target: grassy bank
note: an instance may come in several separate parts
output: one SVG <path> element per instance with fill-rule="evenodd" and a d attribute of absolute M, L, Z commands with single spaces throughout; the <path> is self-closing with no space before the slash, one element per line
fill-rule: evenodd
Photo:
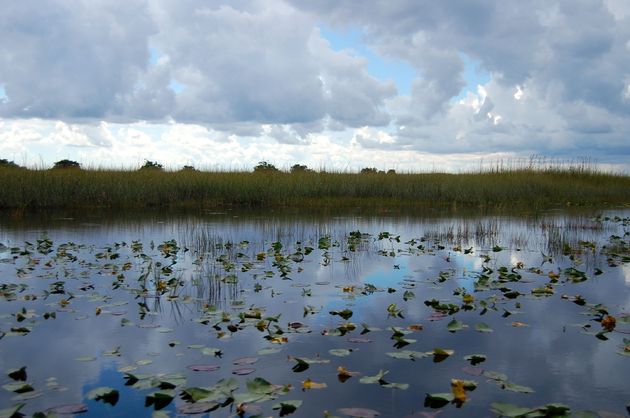
<path fill-rule="evenodd" d="M 267 172 L 203 172 L 188 170 L 173 172 L 154 170 L 122 171 L 68 169 L 34 170 L 2 168 L 0 172 L 0 208 L 88 208 L 93 207 L 116 208 L 169 207 L 272 207 L 293 206 L 316 207 L 357 206 L 441 206 L 500 207 L 525 206 L 533 208 L 573 205 L 630 205 L 630 176 L 579 170 L 508 170 L 462 174 L 427 173 L 411 174 L 371 174 L 306 172 L 302 173 Z"/>

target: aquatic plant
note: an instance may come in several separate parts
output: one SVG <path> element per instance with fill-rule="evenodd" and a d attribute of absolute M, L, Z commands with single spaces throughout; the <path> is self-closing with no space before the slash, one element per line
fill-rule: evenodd
<path fill-rule="evenodd" d="M 357 207 L 380 209 L 431 207 L 448 208 L 471 207 L 496 208 L 520 208 L 534 209 L 571 206 L 622 205 L 630 204 L 630 176 L 602 172 L 531 171 L 480 172 L 459 174 L 427 173 L 368 174 L 325 172 L 282 172 L 271 164 L 263 162 L 255 172 L 213 172 L 186 170 L 168 172 L 155 167 L 159 163 L 150 162 L 149 168 L 135 171 L 90 169 L 74 170 L 0 170 L 0 208 L 103 207 L 276 207 L 318 207 L 322 208 Z"/>

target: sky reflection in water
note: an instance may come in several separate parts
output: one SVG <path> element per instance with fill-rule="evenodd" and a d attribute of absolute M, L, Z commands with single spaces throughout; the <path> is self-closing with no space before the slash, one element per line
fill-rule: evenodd
<path fill-rule="evenodd" d="M 0 299 L 0 330 L 7 333 L 12 327 L 33 326 L 26 336 L 5 335 L 0 341 L 0 370 L 27 367 L 28 380 L 41 395 L 27 401 L 22 411 L 28 415 L 61 404 L 86 402 L 89 416 L 150 416 L 153 408 L 144 408 L 145 396 L 157 389 L 139 390 L 126 386 L 122 367 L 133 366 L 132 374 L 183 373 L 187 383 L 176 389 L 214 385 L 219 379 L 235 377 L 243 393 L 246 381 L 259 376 L 275 384 L 292 385 L 292 392 L 261 405 L 264 416 L 279 414 L 270 407 L 279 400 L 304 400 L 293 416 L 322 417 L 325 410 L 343 417 L 338 408 L 359 407 L 375 409 L 387 418 L 433 411 L 424 405 L 426 393 L 451 392 L 451 379 L 475 380 L 478 385 L 461 408 L 446 404 L 441 416 L 494 416 L 489 407 L 493 401 L 532 407 L 558 401 L 578 410 L 609 411 L 623 416 L 629 397 L 630 358 L 618 354 L 630 325 L 617 323 L 617 332 L 606 333 L 607 342 L 582 332 L 602 330 L 594 315 L 582 315 L 588 309 L 561 297 L 580 295 L 590 304 L 602 303 L 619 320 L 630 312 L 630 274 L 627 265 L 611 267 L 600 251 L 614 233 L 621 236 L 629 227 L 615 222 L 594 222 L 591 215 L 572 216 L 561 214 L 521 217 L 378 218 L 346 217 L 300 220 L 277 217 L 234 217 L 228 214 L 197 217 L 149 217 L 143 220 L 51 219 L 41 222 L 5 222 L 0 229 L 2 283 L 23 283 L 29 286 L 13 300 Z M 138 254 L 144 253 L 164 266 L 177 257 L 172 274 L 160 278 L 181 280 L 177 299 L 169 300 L 168 293 L 156 298 L 155 273 L 148 275 L 146 295 L 137 298 L 138 279 L 149 264 Z M 250 320 L 233 333 L 226 325 L 239 326 L 238 314 L 254 307 L 264 308 L 263 317 L 280 315 L 277 325 L 286 330 L 287 344 L 271 344 Z M 534 393 L 510 392 L 485 376 L 472 376 L 464 355 L 483 353 L 488 359 L 477 368 L 506 374 L 509 382 L 532 388 Z M 514 268 L 520 261 L 523 265 L 514 270 L 522 279 L 476 293 L 475 286 L 484 268 L 494 280 L 500 267 Z M 413 360 L 395 359 L 385 354 L 405 350 L 428 352 L 435 348 L 452 349 L 456 353 L 438 364 L 430 357 Z M 440 317 L 425 302 L 433 299 L 463 307 L 462 292 L 474 295 L 474 309 Z M 51 254 L 12 255 L 9 249 L 47 236 L 53 243 Z M 115 407 L 85 398 L 89 391 L 105 385 L 120 391 L 120 399 Z M 388 370 L 385 381 L 410 384 L 407 391 L 358 382 L 362 376 L 374 376 L 381 370 Z M 397 349 L 389 327 L 405 328 L 420 323 L 424 329 L 403 336 L 417 341 Z M 329 312 L 350 309 L 356 329 L 342 336 L 326 336 L 347 321 Z M 230 313 L 231 319 L 214 327 L 198 321 L 210 308 Z M 67 241 L 86 246 L 70 249 L 78 261 L 59 260 L 45 265 Z M 530 291 L 549 283 L 548 271 L 561 272 L 550 296 L 534 296 Z M 331 360 L 295 374 L 293 357 Z M 64 281 L 65 291 L 74 294 L 66 307 L 59 302 L 70 294 L 43 295 L 55 281 Z M 572 267 L 587 273 L 588 280 L 573 284 L 562 272 Z M 174 238 L 181 250 L 165 258 L 157 246 Z M 280 259 L 290 270 L 282 280 L 272 243 L 281 241 Z M 341 383 L 336 376 L 339 365 L 362 374 Z M 5 389 L 0 394 L 3 408 L 23 402 Z M 187 367 L 198 363 L 221 366 L 216 372 L 193 372 Z M 328 384 L 326 389 L 300 390 L 305 379 Z M 189 344 L 221 349 L 222 357 L 208 356 Z M 301 262 L 289 261 L 288 256 L 309 247 L 314 248 Z M 209 416 L 228 416 L 237 412 L 233 404 L 212 412 Z M 17 323 L 15 314 L 24 308 L 39 315 Z M 95 257 L 108 247 L 121 256 L 112 260 Z M 446 326 L 454 318 L 468 327 L 451 333 Z M 329 349 L 353 348 L 348 357 L 331 356 Z M 482 315 L 481 301 L 496 296 L 493 308 Z M 347 234 L 359 230 L 364 234 L 353 249 Z M 233 365 L 233 361 L 243 357 L 259 358 L 253 365 Z M 186 402 L 177 397 L 165 410 L 172 414 Z M 232 371 L 246 367 L 256 370 L 247 376 L 234 376 Z M 235 266 L 232 272 L 225 272 L 226 264 L 216 260 L 222 255 Z M 277 354 L 259 355 L 258 350 L 271 347 L 281 349 Z M 475 325 L 485 322 L 494 332 L 477 332 Z M 402 318 L 387 314 L 391 304 L 401 310 Z M 133 241 L 144 243 L 142 251 L 134 253 L 130 247 Z M 298 321 L 306 327 L 295 332 L 286 325 Z M 33 269 L 20 276 L 17 272 L 32 260 Z M 321 237 L 329 237 L 330 248 L 319 249 Z M 111 286 L 119 273 L 125 275 L 120 287 Z M 511 300 L 503 286 L 522 294 Z M 365 325 L 382 329 L 360 335 Z M 56 319 L 43 319 L 44 312 L 56 312 Z M 142 320 L 138 302 L 149 308 Z M 62 391 L 46 380 L 54 376 Z M 26 294 L 38 295 L 37 300 L 23 300 Z M 405 291 L 412 291 L 415 297 L 403 299 Z M 120 268 L 128 261 L 133 264 L 127 271 Z M 85 356 L 97 358 L 92 361 L 76 361 Z M 366 283 L 379 289 L 367 293 Z M 240 271 L 246 262 L 252 262 L 247 271 Z M 118 347 L 120 355 L 107 356 Z M 5 373 L 1 383 L 11 383 Z M 585 243 L 596 243 L 594 252 Z"/>

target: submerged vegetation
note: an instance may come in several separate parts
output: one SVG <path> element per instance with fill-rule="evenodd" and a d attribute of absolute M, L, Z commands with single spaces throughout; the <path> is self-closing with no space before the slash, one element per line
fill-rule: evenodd
<path fill-rule="evenodd" d="M 520 206 L 539 208 L 573 205 L 626 205 L 630 203 L 630 176 L 620 174 L 601 172 L 588 166 L 502 167 L 470 173 L 453 174 L 436 172 L 426 173 L 396 173 L 393 169 L 386 172 L 367 167 L 358 173 L 314 171 L 303 165 L 295 164 L 288 173 L 265 161 L 260 162 L 252 172 L 213 172 L 201 171 L 189 166 L 177 171 L 164 170 L 161 164 L 147 160 L 141 169 L 132 171 L 95 169 L 66 170 L 18 169 L 9 164 L 0 164 L 0 208 L 64 208 L 87 207 L 121 208 L 168 207 L 279 207 L 283 206 L 324 207 L 396 207 L 411 206 L 509 208 Z M 64 160 L 54 166 L 79 168 L 76 162 Z"/>

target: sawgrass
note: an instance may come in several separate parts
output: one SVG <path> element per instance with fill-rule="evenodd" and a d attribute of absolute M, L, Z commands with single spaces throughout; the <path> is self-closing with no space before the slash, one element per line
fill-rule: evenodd
<path fill-rule="evenodd" d="M 530 168 L 499 168 L 494 170 L 457 174 L 442 173 L 364 174 L 337 172 L 311 172 L 289 173 L 279 171 L 263 172 L 223 172 L 142 170 L 64 169 L 39 170 L 0 167 L 0 208 L 110 208 L 261 207 L 364 207 L 431 206 L 505 208 L 516 207 L 543 208 L 561 206 L 630 205 L 630 176 L 599 171 L 582 167 Z"/>

